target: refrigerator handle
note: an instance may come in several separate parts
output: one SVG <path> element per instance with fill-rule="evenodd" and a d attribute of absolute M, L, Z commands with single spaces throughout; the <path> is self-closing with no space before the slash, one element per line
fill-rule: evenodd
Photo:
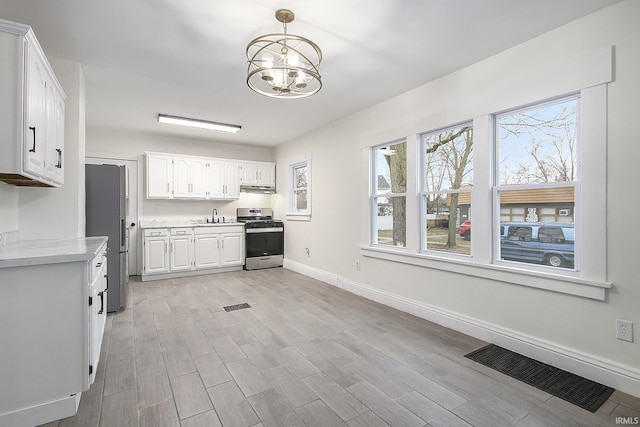
<path fill-rule="evenodd" d="M 121 234 L 120 247 L 121 251 L 125 249 L 124 247 L 126 243 L 126 230 L 125 219 L 121 219 Z"/>

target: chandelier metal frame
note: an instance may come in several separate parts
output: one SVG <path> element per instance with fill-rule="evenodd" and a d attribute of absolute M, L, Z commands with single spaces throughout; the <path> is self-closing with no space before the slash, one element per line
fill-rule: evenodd
<path fill-rule="evenodd" d="M 310 96 L 318 92 L 322 87 L 322 83 L 319 68 L 322 58 L 322 53 L 318 45 L 304 37 L 287 33 L 287 24 L 294 20 L 294 14 L 289 9 L 279 9 L 275 15 L 276 19 L 283 24 L 283 33 L 277 33 L 267 34 L 256 38 L 248 44 L 246 51 L 248 61 L 247 78 L 247 85 L 256 92 L 269 97 L 280 98 L 301 98 Z"/>

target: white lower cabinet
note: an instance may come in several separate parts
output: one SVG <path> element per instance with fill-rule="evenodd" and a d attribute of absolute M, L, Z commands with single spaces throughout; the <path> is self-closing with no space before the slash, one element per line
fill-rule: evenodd
<path fill-rule="evenodd" d="M 212 234 L 207 230 L 202 230 L 203 234 L 196 234 L 194 246 L 195 250 L 195 268 L 197 269 L 216 268 L 220 266 L 220 234 Z"/>
<path fill-rule="evenodd" d="M 144 255 L 143 259 L 144 263 L 143 270 L 143 275 L 148 274 L 156 274 L 167 273 L 170 271 L 169 256 L 169 233 L 168 229 L 145 229 L 144 234 L 143 246 L 144 250 Z"/>
<path fill-rule="evenodd" d="M 225 233 L 221 234 L 221 253 L 220 262 L 223 267 L 229 266 L 242 265 L 244 264 L 244 233 L 232 233 Z"/>
<path fill-rule="evenodd" d="M 46 240 L 37 248 L 38 241 L 30 242 L 15 252 L 22 250 L 19 263 L 6 264 L 15 261 L 5 246 L 0 250 L 0 290 L 0 426 L 31 426 L 44 424 L 75 415 L 83 392 L 88 390 L 94 381 L 100 360 L 101 347 L 107 314 L 107 238 L 87 238 L 56 243 L 57 247 L 52 247 L 52 241 Z M 48 253 L 46 264 L 32 253 Z"/>
<path fill-rule="evenodd" d="M 245 260 L 244 251 L 244 227 L 240 225 L 217 225 L 216 226 L 184 227 L 153 229 L 145 229 L 144 236 L 144 260 L 142 281 L 188 275 L 207 274 L 242 269 Z"/>
<path fill-rule="evenodd" d="M 193 257 L 193 230 L 190 228 L 178 228 L 176 229 L 171 229 L 170 244 L 170 270 L 174 271 L 193 270 L 193 265 L 192 259 Z"/>

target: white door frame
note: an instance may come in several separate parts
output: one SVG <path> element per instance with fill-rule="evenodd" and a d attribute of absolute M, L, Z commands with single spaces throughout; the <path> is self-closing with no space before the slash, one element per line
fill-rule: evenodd
<path fill-rule="evenodd" d="M 141 201 L 141 196 L 139 186 L 139 162 L 134 159 L 129 159 L 87 156 L 85 159 L 85 164 L 109 164 L 127 167 L 129 180 L 128 185 L 128 195 L 127 230 L 129 239 L 128 257 L 129 275 L 141 275 L 141 257 L 139 228 L 139 224 Z M 136 225 L 131 226 L 132 223 Z"/>

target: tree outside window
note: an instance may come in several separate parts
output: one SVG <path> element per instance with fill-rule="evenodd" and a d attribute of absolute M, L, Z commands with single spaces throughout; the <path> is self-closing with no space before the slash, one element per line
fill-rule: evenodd
<path fill-rule="evenodd" d="M 377 147 L 373 149 L 373 210 L 373 220 L 374 226 L 373 243 L 383 245 L 399 247 L 406 247 L 406 199 L 407 177 L 406 169 L 407 159 L 406 141 L 400 141 Z"/>
<path fill-rule="evenodd" d="M 471 190 L 473 186 L 473 129 L 471 123 L 421 135 L 422 165 L 422 219 L 423 225 L 422 244 L 423 250 L 456 253 L 470 255 L 470 237 L 465 238 L 459 235 L 459 227 L 466 220 L 471 220 Z"/>

